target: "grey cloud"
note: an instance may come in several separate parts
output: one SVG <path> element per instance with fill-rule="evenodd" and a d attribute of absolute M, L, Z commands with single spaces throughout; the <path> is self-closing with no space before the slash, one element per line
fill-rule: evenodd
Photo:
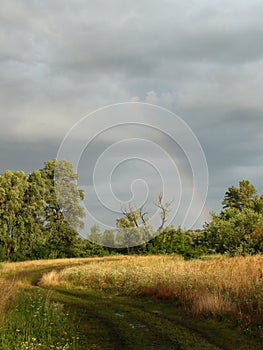
<path fill-rule="evenodd" d="M 54 140 L 46 142 L 40 141 L 36 142 L 32 142 L 28 141 L 18 142 L 12 139 L 11 143 L 8 138 L 0 138 L 0 173 L 3 173 L 6 169 L 13 170 L 23 170 L 26 172 L 30 172 L 34 170 L 43 168 L 45 161 L 56 158 L 57 152 L 60 143 Z"/>
<path fill-rule="evenodd" d="M 210 175 L 210 187 L 208 207 L 220 202 L 227 186 L 243 177 L 242 171 L 263 190 L 260 180 L 262 157 L 263 105 L 262 101 L 263 87 L 262 81 L 263 63 L 263 3 L 259 0 L 244 2 L 233 0 L 175 1 L 171 0 L 134 2 L 130 0 L 118 0 L 111 2 L 105 0 L 91 1 L 21 1 L 11 0 L 2 5 L 0 12 L 0 72 L 1 168 L 25 168 L 30 169 L 41 167 L 44 161 L 56 155 L 57 149 L 64 135 L 79 118 L 103 105 L 132 100 L 158 104 L 172 110 L 187 122 L 199 138 L 207 157 Z M 89 155 L 91 163 L 107 143 L 101 140 Z"/>

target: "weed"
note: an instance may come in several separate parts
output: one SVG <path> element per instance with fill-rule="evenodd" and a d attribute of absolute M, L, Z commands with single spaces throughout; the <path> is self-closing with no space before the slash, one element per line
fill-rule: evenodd
<path fill-rule="evenodd" d="M 68 313 L 63 308 L 62 304 L 50 301 L 49 297 L 43 297 L 40 291 L 38 290 L 30 294 L 23 292 L 12 306 L 8 313 L 0 333 L 0 348 L 4 350 L 14 350 L 19 349 L 24 350 L 28 349 L 32 350 L 43 349 L 48 349 L 73 350 L 77 349 L 77 340 L 74 336 L 74 330 Z"/>

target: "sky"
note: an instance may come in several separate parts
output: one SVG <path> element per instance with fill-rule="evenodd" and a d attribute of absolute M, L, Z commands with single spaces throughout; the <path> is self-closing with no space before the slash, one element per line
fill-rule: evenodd
<path fill-rule="evenodd" d="M 209 218 L 209 211 L 220 211 L 224 194 L 229 186 L 238 186 L 239 180 L 248 179 L 263 194 L 263 2 L 259 0 L 244 1 L 240 0 L 183 0 L 142 1 L 120 0 L 63 0 L 51 1 L 23 0 L 2 2 L 0 10 L 0 171 L 22 169 L 27 172 L 42 168 L 45 161 L 62 155 L 74 163 L 80 176 L 80 186 L 86 190 L 85 204 L 90 215 L 89 220 L 111 227 L 123 208 L 145 205 L 151 217 L 155 215 L 155 201 L 161 191 L 165 189 L 165 199 L 173 201 L 172 223 L 198 227 Z M 73 152 L 83 140 L 81 151 Z"/>

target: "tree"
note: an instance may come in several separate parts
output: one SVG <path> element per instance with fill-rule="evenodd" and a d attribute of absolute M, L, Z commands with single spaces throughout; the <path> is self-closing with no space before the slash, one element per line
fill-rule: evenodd
<path fill-rule="evenodd" d="M 215 249 L 216 253 L 229 253 L 230 255 L 247 254 L 259 253 L 263 247 L 259 240 L 262 239 L 262 235 L 260 235 L 259 228 L 262 227 L 263 221 L 263 217 L 250 208 L 246 208 L 242 211 L 231 208 L 226 211 L 227 215 L 217 215 L 213 212 L 213 220 L 205 227 L 204 234 L 204 243 L 209 248 Z"/>
<path fill-rule="evenodd" d="M 45 163 L 45 167 L 42 170 L 43 177 L 46 181 L 47 189 L 47 206 L 46 206 L 48 213 L 57 220 L 66 220 L 73 229 L 83 228 L 83 222 L 82 220 L 85 215 L 84 208 L 79 204 L 84 198 L 84 191 L 78 188 L 76 182 L 78 178 L 78 174 L 74 173 L 72 164 L 64 160 L 60 161 L 52 160 Z"/>
<path fill-rule="evenodd" d="M 0 177 L 0 241 L 5 253 L 6 257 L 16 260 L 16 255 L 22 253 L 22 250 L 26 249 L 26 244 L 27 240 L 24 220 L 25 216 L 24 199 L 24 194 L 28 187 L 28 175 L 21 171 L 14 172 L 7 169 Z"/>
<path fill-rule="evenodd" d="M 125 216 L 116 220 L 117 232 L 115 243 L 118 248 L 126 248 L 128 253 L 129 253 L 131 247 L 141 245 L 144 241 L 143 232 L 144 234 L 143 228 L 139 224 L 139 214 L 137 210 L 132 209 L 128 212 L 124 211 L 123 212 Z"/>
<path fill-rule="evenodd" d="M 103 246 L 107 247 L 111 247 L 112 248 L 116 247 L 115 239 L 115 235 L 114 230 L 108 230 L 110 229 L 106 230 L 105 230 L 102 237 L 102 242 Z"/>
<path fill-rule="evenodd" d="M 74 246 L 78 235 L 77 228 L 81 227 L 84 211 L 80 203 L 83 198 L 83 191 L 78 189 L 76 183 L 77 175 L 73 171 L 72 165 L 65 161 L 59 161 L 53 160 L 46 163 L 43 169 L 27 174 L 22 171 L 5 171 L 0 177 L 0 234 L 1 256 L 11 260 L 21 260 L 37 258 L 44 258 L 61 256 L 62 257 L 72 256 L 74 253 Z M 55 173 L 59 175 L 55 184 Z"/>
<path fill-rule="evenodd" d="M 82 228 L 84 224 L 82 220 L 86 214 L 80 203 L 84 198 L 84 191 L 79 189 L 78 188 L 76 182 L 78 178 L 78 174 L 74 173 L 72 164 L 64 160 L 59 161 L 54 159 L 44 163 L 45 167 L 40 170 L 42 178 L 45 184 L 45 192 L 44 196 L 45 204 L 45 229 L 49 239 L 49 244 L 53 252 L 53 257 L 59 256 L 60 257 L 69 257 L 73 255 L 78 233 L 78 228 Z"/>
<path fill-rule="evenodd" d="M 161 233 L 168 218 L 172 201 L 163 203 L 163 193 L 160 193 L 157 201 L 155 204 L 160 210 L 161 223 L 155 234 L 151 225 L 150 226 L 150 221 L 146 211 L 145 212 L 143 207 L 137 208 L 122 209 L 123 217 L 116 220 L 116 224 L 118 231 L 116 238 L 116 242 L 119 247 L 126 247 L 129 252 L 129 247 L 140 246 L 141 248 L 146 247 L 145 243 L 151 240 L 156 235 Z"/>
<path fill-rule="evenodd" d="M 150 221 L 147 215 L 147 212 L 145 212 L 143 206 L 138 209 L 136 208 L 122 209 L 123 217 L 116 220 L 116 224 L 118 231 L 117 235 L 116 240 L 119 246 L 142 246 L 146 242 L 150 240 L 154 235 L 153 229 L 150 223 Z"/>
<path fill-rule="evenodd" d="M 253 203 L 253 207 L 254 211 L 260 214 L 263 214 L 263 195 L 259 196 L 256 196 Z"/>
<path fill-rule="evenodd" d="M 229 188 L 225 195 L 223 202 L 223 209 L 219 215 L 212 213 L 212 221 L 204 227 L 204 243 L 210 248 L 215 249 L 216 252 L 221 253 L 228 253 L 232 255 L 241 254 L 249 254 L 261 252 L 263 247 L 262 242 L 262 236 L 261 232 L 263 221 L 263 196 L 259 196 L 255 187 L 247 180 L 239 181 L 239 189 L 233 186 Z"/>
<path fill-rule="evenodd" d="M 135 227 L 139 227 L 139 214 L 138 210 L 134 209 L 135 208 L 130 208 L 130 210 L 122 209 L 123 217 L 116 220 L 116 226 L 119 227 L 128 228 Z"/>
<path fill-rule="evenodd" d="M 132 228 L 137 227 L 143 227 L 145 232 L 145 239 L 149 239 L 153 237 L 153 231 L 151 226 L 149 223 L 149 219 L 146 212 L 144 210 L 142 206 L 138 209 L 136 208 L 122 209 L 123 217 L 117 220 L 117 227 L 120 226 L 128 228 L 128 227 Z M 159 234 L 163 230 L 166 222 L 167 222 L 170 211 L 170 208 L 173 201 L 171 201 L 164 203 L 163 200 L 163 193 L 159 193 L 158 199 L 154 205 L 160 209 L 160 213 L 161 223 L 157 231 Z"/>
<path fill-rule="evenodd" d="M 25 191 L 23 200 L 24 204 L 23 222 L 27 233 L 28 251 L 24 259 L 30 259 L 37 258 L 35 259 L 45 258 L 49 257 L 46 246 L 47 246 L 47 236 L 45 230 L 46 219 L 45 212 L 46 203 L 45 199 L 46 187 L 40 170 L 36 170 L 29 174 L 27 179 L 28 185 Z M 24 247 L 26 242 L 23 242 Z"/>
<path fill-rule="evenodd" d="M 89 241 L 93 242 L 91 243 L 101 244 L 102 242 L 102 236 L 101 234 L 99 225 L 95 224 L 91 227 L 91 228 L 89 233 L 87 237 Z"/>
<path fill-rule="evenodd" d="M 154 204 L 160 209 L 161 209 L 160 218 L 161 216 L 161 224 L 158 229 L 158 232 L 161 232 L 163 229 L 166 222 L 167 221 L 170 210 L 170 207 L 172 203 L 172 201 L 171 201 L 164 203 L 163 202 L 163 193 L 160 193 L 158 197 L 158 201 Z"/>
<path fill-rule="evenodd" d="M 245 208 L 251 208 L 253 205 L 254 201 L 256 198 L 257 191 L 255 187 L 247 180 L 244 180 L 239 182 L 239 188 L 237 188 L 233 186 L 229 188 L 225 195 L 224 199 L 222 203 L 223 205 L 223 209 L 231 208 L 235 208 L 241 211 Z"/>
<path fill-rule="evenodd" d="M 22 171 L 5 171 L 0 177 L 0 230 L 1 234 L 0 239 L 7 258 L 13 260 L 23 260 L 36 257 L 35 252 L 38 248 L 44 236 L 45 210 L 45 205 L 44 196 L 45 188 L 39 171 L 36 171 L 31 174 L 26 174 Z"/>

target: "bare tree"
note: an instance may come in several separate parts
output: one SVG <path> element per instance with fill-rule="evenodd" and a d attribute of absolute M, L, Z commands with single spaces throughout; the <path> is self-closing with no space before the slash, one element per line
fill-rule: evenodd
<path fill-rule="evenodd" d="M 121 209 L 124 216 L 132 223 L 137 227 L 139 227 L 139 216 L 140 218 L 139 212 L 136 208 L 132 208 L 130 205 L 129 208 L 130 209 L 124 208 Z"/>
<path fill-rule="evenodd" d="M 148 225 L 147 224 L 148 218 L 145 218 L 145 217 L 148 213 L 143 211 L 143 206 L 138 209 L 139 216 L 144 226 Z"/>
<path fill-rule="evenodd" d="M 134 227 L 143 227 L 144 230 L 149 240 L 152 236 L 153 238 L 152 233 L 153 233 L 150 223 L 149 225 L 149 220 L 147 211 L 144 210 L 144 205 L 139 208 L 129 206 L 129 208 L 121 208 L 122 213 L 125 218 L 127 218 L 129 223 Z M 168 201 L 170 202 L 163 203 L 163 193 L 160 193 L 157 202 L 154 203 L 156 207 L 157 207 L 161 210 L 160 215 L 161 219 L 161 223 L 157 231 L 158 232 L 162 231 L 167 220 L 170 212 L 170 207 L 173 201 L 174 200 Z M 118 219 L 119 221 L 122 219 Z"/>
<path fill-rule="evenodd" d="M 168 202 L 164 203 L 163 202 L 163 193 L 161 192 L 158 197 L 158 201 L 154 204 L 160 209 L 161 209 L 160 218 L 161 216 L 161 224 L 158 229 L 158 231 L 161 231 L 163 228 L 168 218 L 168 216 L 170 212 L 170 207 L 173 201 L 172 200 Z"/>

